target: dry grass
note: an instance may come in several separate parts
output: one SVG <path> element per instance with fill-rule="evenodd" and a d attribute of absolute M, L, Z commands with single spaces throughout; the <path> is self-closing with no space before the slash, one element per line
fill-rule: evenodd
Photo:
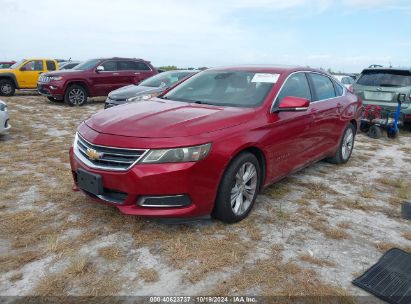
<path fill-rule="evenodd" d="M 333 262 L 327 259 L 323 258 L 319 258 L 312 256 L 309 254 L 304 254 L 299 256 L 299 259 L 305 262 L 319 266 L 324 267 L 333 267 L 337 265 Z"/>
<path fill-rule="evenodd" d="M 283 181 L 276 183 L 267 188 L 264 193 L 265 194 L 274 199 L 281 199 L 285 197 L 291 190 L 286 180 L 283 180 Z"/>
<path fill-rule="evenodd" d="M 90 271 L 91 267 L 91 265 L 85 257 L 74 257 L 76 258 L 72 258 L 72 259 L 67 269 L 66 268 L 66 273 L 71 276 L 80 276 L 85 274 Z"/>
<path fill-rule="evenodd" d="M 156 282 L 159 280 L 159 276 L 156 270 L 152 268 L 143 268 L 138 271 L 138 273 L 140 278 L 144 281 L 150 283 Z"/>
<path fill-rule="evenodd" d="M 363 187 L 359 194 L 360 194 L 361 197 L 369 199 L 375 198 L 375 195 L 374 190 L 369 187 Z"/>
<path fill-rule="evenodd" d="M 107 246 L 109 247 L 105 247 L 98 249 L 98 254 L 102 257 L 108 260 L 113 261 L 117 260 L 123 257 L 124 257 L 124 253 L 118 248 L 113 246 Z"/>
<path fill-rule="evenodd" d="M 411 232 L 404 232 L 402 235 L 404 238 L 410 241 L 411 241 Z"/>

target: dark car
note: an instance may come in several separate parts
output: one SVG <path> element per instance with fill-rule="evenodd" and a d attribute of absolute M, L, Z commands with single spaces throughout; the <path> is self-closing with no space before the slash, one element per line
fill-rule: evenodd
<path fill-rule="evenodd" d="M 14 63 L 16 63 L 15 61 L 12 61 L 8 62 L 0 62 L 0 69 L 7 69 L 11 67 Z"/>
<path fill-rule="evenodd" d="M 130 85 L 113 91 L 109 93 L 105 103 L 105 108 L 107 108 L 121 104 L 129 102 L 135 102 L 145 100 L 158 95 L 166 90 L 178 82 L 199 72 L 195 70 L 176 70 L 174 71 L 167 71 L 149 78 L 137 85 Z"/>
<path fill-rule="evenodd" d="M 361 100 L 329 75 L 319 70 L 300 67 L 256 66 L 240 66 L 212 69 L 201 72 L 182 82 L 158 98 L 111 108 L 93 115 L 79 126 L 70 155 L 71 168 L 75 187 L 93 199 L 113 205 L 125 214 L 158 217 L 202 217 L 211 215 L 226 222 L 236 222 L 245 218 L 251 210 L 259 192 L 266 187 L 292 173 L 326 157 L 330 162 L 339 164 L 348 162 L 352 152 L 362 106 Z"/>
<path fill-rule="evenodd" d="M 68 62 L 64 62 L 61 64 L 59 66 L 58 70 L 67 70 L 72 69 L 81 63 L 80 61 L 70 61 Z"/>
<path fill-rule="evenodd" d="M 115 57 L 114 58 L 92 59 L 82 63 L 70 70 L 56 71 L 42 74 L 39 78 L 37 88 L 40 94 L 47 96 L 50 101 L 59 101 L 63 100 L 71 106 L 80 106 L 86 103 L 88 97 L 102 96 L 106 96 L 112 91 L 121 87 L 132 84 L 136 84 L 158 73 L 156 69 L 149 62 L 142 59 L 121 58 Z"/>
<path fill-rule="evenodd" d="M 411 68 L 386 68 L 379 66 L 375 67 L 364 69 L 353 87 L 355 93 L 363 100 L 364 105 L 374 105 L 379 106 L 385 110 L 394 113 L 397 107 L 399 95 L 406 95 L 405 99 L 401 106 L 401 114 L 402 112 L 404 122 L 411 122 Z"/>

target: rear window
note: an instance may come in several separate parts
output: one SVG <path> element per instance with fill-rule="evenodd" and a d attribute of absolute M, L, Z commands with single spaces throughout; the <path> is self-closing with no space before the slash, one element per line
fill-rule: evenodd
<path fill-rule="evenodd" d="M 411 86 L 411 77 L 410 72 L 406 71 L 399 71 L 373 70 L 371 71 L 364 71 L 359 79 L 358 78 L 357 84 L 367 86 L 390 87 L 400 87 Z"/>

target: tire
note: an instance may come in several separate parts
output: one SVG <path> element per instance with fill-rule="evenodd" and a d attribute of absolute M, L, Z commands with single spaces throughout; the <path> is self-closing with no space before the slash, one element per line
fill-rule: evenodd
<path fill-rule="evenodd" d="M 3 96 L 13 96 L 15 93 L 15 86 L 13 82 L 7 79 L 3 79 L 1 80 L 0 81 L 0 95 Z"/>
<path fill-rule="evenodd" d="M 329 162 L 335 164 L 343 164 L 347 162 L 350 158 L 354 147 L 355 137 L 356 134 L 354 125 L 351 123 L 349 123 L 344 131 L 342 138 L 337 150 L 336 154 L 332 157 L 325 159 Z"/>
<path fill-rule="evenodd" d="M 398 137 L 399 131 L 398 129 L 394 130 L 390 128 L 388 129 L 387 130 L 387 134 L 388 138 L 392 139 L 396 139 L 394 138 Z"/>
<path fill-rule="evenodd" d="M 370 124 L 367 122 L 361 122 L 360 126 L 360 130 L 364 133 L 368 133 L 368 132 L 370 128 Z"/>
<path fill-rule="evenodd" d="M 85 89 L 81 86 L 77 85 L 71 85 L 66 91 L 64 97 L 64 101 L 70 106 L 80 106 L 84 105 L 87 101 L 87 93 Z"/>
<path fill-rule="evenodd" d="M 52 102 L 61 102 L 62 100 L 54 98 L 54 97 L 47 96 L 47 99 Z"/>
<path fill-rule="evenodd" d="M 382 136 L 382 132 L 381 128 L 375 125 L 371 126 L 367 134 L 370 138 L 377 139 L 381 138 Z"/>
<path fill-rule="evenodd" d="M 227 223 L 233 223 L 241 221 L 248 216 L 254 204 L 260 188 L 261 178 L 261 169 L 258 160 L 252 153 L 244 152 L 237 156 L 230 164 L 224 174 L 220 183 L 214 208 L 212 215 L 215 218 Z M 244 183 L 244 180 L 249 178 L 250 173 L 254 175 Z"/>

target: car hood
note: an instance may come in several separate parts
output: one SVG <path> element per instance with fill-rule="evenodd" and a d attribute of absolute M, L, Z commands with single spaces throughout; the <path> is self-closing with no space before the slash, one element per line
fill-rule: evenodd
<path fill-rule="evenodd" d="M 43 73 L 42 75 L 47 76 L 62 76 L 66 75 L 81 74 L 87 71 L 79 70 L 75 70 L 71 69 L 69 70 L 60 70 Z"/>
<path fill-rule="evenodd" d="M 10 69 L 0 69 L 0 73 L 9 73 L 14 71 L 16 70 Z"/>
<path fill-rule="evenodd" d="M 121 100 L 126 99 L 137 96 L 142 95 L 161 92 L 166 89 L 165 88 L 155 87 L 151 87 L 135 85 L 130 85 L 118 89 L 113 91 L 108 94 L 109 98 L 115 100 Z"/>
<path fill-rule="evenodd" d="M 85 122 L 88 126 L 98 132 L 108 134 L 134 137 L 155 138 L 192 136 L 211 132 L 245 123 L 250 120 L 255 112 L 253 108 L 224 107 L 204 105 L 173 101 L 155 98 L 150 100 L 137 103 L 130 103 L 108 109 L 94 115 Z"/>

